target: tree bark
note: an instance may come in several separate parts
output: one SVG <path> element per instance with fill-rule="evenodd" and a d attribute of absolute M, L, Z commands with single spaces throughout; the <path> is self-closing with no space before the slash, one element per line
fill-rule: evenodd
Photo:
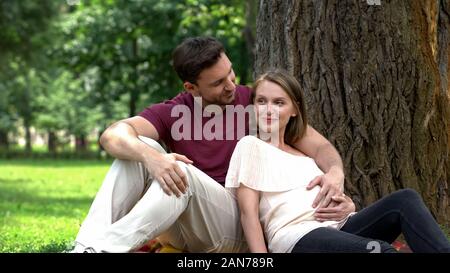
<path fill-rule="evenodd" d="M 138 65 L 139 61 L 138 52 L 138 45 L 137 38 L 134 38 L 132 42 L 133 52 L 133 56 L 134 70 L 132 74 L 132 86 L 130 89 L 129 111 L 129 117 L 132 117 L 136 115 L 136 106 L 138 99 L 139 101 L 140 94 L 138 81 L 139 75 Z"/>
<path fill-rule="evenodd" d="M 256 0 L 247 0 L 245 4 L 245 19 L 246 23 L 244 28 L 242 30 L 242 34 L 241 55 L 242 67 L 247 68 L 242 71 L 241 76 L 240 84 L 245 85 L 250 81 L 251 74 L 253 70 L 254 59 L 255 51 L 255 37 L 256 27 L 257 5 Z"/>
<path fill-rule="evenodd" d="M 450 29 L 449 31 L 450 23 L 450 0 L 440 1 L 439 9 L 438 24 L 438 63 L 441 82 L 440 91 L 442 97 L 446 97 L 450 99 L 449 79 L 450 73 Z M 450 143 L 450 114 L 448 114 L 447 121 L 447 143 Z M 447 160 L 447 183 L 449 183 L 450 179 L 450 160 Z M 448 144 L 447 155 L 446 154 L 447 159 L 450 157 L 450 144 Z M 446 194 L 444 188 L 442 188 L 440 194 L 442 195 Z M 444 203 L 439 204 L 441 207 L 447 205 Z M 449 196 L 449 192 L 447 187 L 447 197 Z"/>
<path fill-rule="evenodd" d="M 311 125 L 331 141 L 339 151 L 343 159 L 346 175 L 345 189 L 360 209 L 389 193 L 402 188 L 413 188 L 420 193 L 435 217 L 442 223 L 449 224 L 449 191 L 450 163 L 449 158 L 450 144 L 450 110 L 448 83 L 449 45 L 448 21 L 449 1 L 418 0 L 404 1 L 381 1 L 381 5 L 369 5 L 367 1 L 309 0 L 262 0 L 260 4 L 257 26 L 257 38 L 255 72 L 259 74 L 271 67 L 283 68 L 298 78 L 304 90 Z"/>
<path fill-rule="evenodd" d="M 87 143 L 86 136 L 84 135 L 79 135 L 75 137 L 76 148 L 76 152 L 79 153 L 83 153 L 87 151 Z"/>
<path fill-rule="evenodd" d="M 0 149 L 3 149 L 7 151 L 9 149 L 9 145 L 8 132 L 0 130 Z"/>
<path fill-rule="evenodd" d="M 52 154 L 56 154 L 57 144 L 57 137 L 54 131 L 49 131 L 48 134 L 48 152 Z"/>
<path fill-rule="evenodd" d="M 29 120 L 25 118 L 24 120 L 25 134 L 25 153 L 27 154 L 31 154 L 32 152 L 31 135 L 30 122 Z"/>

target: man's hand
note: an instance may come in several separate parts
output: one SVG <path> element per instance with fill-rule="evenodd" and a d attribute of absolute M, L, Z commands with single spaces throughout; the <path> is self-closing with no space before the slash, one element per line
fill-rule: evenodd
<path fill-rule="evenodd" d="M 355 211 L 355 206 L 351 198 L 343 194 L 339 196 L 333 196 L 332 199 L 333 207 L 323 208 L 318 208 L 314 215 L 317 221 L 323 222 L 324 221 L 338 221 L 343 219 L 351 213 Z"/>
<path fill-rule="evenodd" d="M 321 208 L 325 208 L 329 206 L 333 196 L 338 196 L 343 193 L 344 177 L 342 170 L 335 168 L 337 169 L 332 169 L 328 172 L 323 175 L 318 176 L 311 181 L 307 186 L 307 190 L 310 190 L 318 185 L 322 186 L 320 191 L 313 202 L 313 208 L 316 208 L 319 203 Z"/>
<path fill-rule="evenodd" d="M 185 173 L 181 170 L 176 161 L 181 161 L 188 164 L 192 164 L 194 162 L 189 159 L 186 156 L 174 153 L 168 154 L 161 154 L 156 158 L 148 158 L 148 160 L 143 163 L 150 173 L 150 175 L 156 179 L 160 184 L 164 192 L 170 196 L 173 192 L 177 197 L 180 197 L 182 193 L 185 193 L 188 186 L 188 182 Z"/>

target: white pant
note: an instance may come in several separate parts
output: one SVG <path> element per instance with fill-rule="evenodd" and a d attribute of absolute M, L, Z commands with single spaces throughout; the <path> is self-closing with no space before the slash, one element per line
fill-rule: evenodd
<path fill-rule="evenodd" d="M 91 247 L 98 252 L 126 252 L 136 250 L 151 239 L 158 237 L 162 244 L 169 244 L 174 247 L 192 252 L 246 252 L 248 249 L 239 220 L 240 215 L 237 203 L 232 194 L 207 175 L 195 167 L 178 161 L 180 168 L 186 173 L 188 180 L 187 192 L 178 198 L 174 195 L 170 196 L 164 193 L 158 182 L 151 177 L 145 167 L 139 162 L 120 160 L 115 160 L 105 178 L 102 185 L 91 206 L 90 210 L 77 235 L 75 252 L 81 252 L 87 247 Z M 162 153 L 166 152 L 156 141 L 140 136 L 141 140 Z"/>

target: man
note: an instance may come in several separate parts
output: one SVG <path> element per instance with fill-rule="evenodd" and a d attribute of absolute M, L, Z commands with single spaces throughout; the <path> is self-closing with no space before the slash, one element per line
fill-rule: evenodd
<path fill-rule="evenodd" d="M 137 116 L 119 121 L 108 128 L 101 137 L 100 143 L 109 154 L 117 158 L 106 177 L 77 236 L 75 252 L 91 251 L 126 252 L 138 249 L 150 239 L 157 237 L 165 244 L 192 252 L 246 252 L 247 247 L 239 220 L 239 213 L 235 199 L 223 186 L 230 158 L 238 139 L 235 123 L 225 119 L 217 127 L 219 137 L 232 132 L 233 138 L 206 139 L 197 135 L 210 120 L 218 116 L 227 116 L 228 106 L 249 106 L 251 90 L 243 86 L 236 86 L 234 71 L 222 45 L 215 39 L 207 37 L 188 38 L 176 48 L 173 55 L 173 65 L 186 90 L 171 100 L 148 107 Z M 350 212 L 346 203 L 331 204 L 331 197 L 342 194 L 344 177 L 341 159 L 332 145 L 312 127 L 308 127 L 305 137 L 296 143 L 295 147 L 314 159 L 326 174 L 311 181 L 309 189 L 321 184 L 322 188 L 315 201 L 316 205 L 320 203 L 322 207 L 334 207 L 328 209 L 329 219 L 342 218 Z M 173 127 L 178 119 L 173 112 L 181 109 L 193 113 L 200 109 L 201 115 L 188 116 L 191 122 L 183 129 L 189 137 L 181 137 Z M 163 141 L 174 153 L 166 153 L 157 141 Z M 215 107 L 216 111 L 212 113 L 205 109 Z M 233 117 L 233 121 L 242 122 L 241 118 Z M 248 121 L 244 133 L 249 134 Z"/>

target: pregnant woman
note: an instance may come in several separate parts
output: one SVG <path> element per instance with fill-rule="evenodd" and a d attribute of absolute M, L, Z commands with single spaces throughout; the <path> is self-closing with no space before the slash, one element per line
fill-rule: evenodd
<path fill-rule="evenodd" d="M 308 182 L 317 176 L 323 174 L 313 159 L 306 156 L 290 145 L 303 136 L 307 123 L 305 104 L 300 85 L 295 78 L 285 72 L 275 70 L 262 75 L 255 83 L 252 96 L 258 127 L 258 136 L 246 136 L 239 141 L 232 156 L 226 180 L 226 187 L 236 194 L 240 209 L 242 226 L 251 252 L 397 252 L 390 244 L 402 233 L 413 252 L 450 252 L 450 244 L 418 194 L 414 190 L 404 189 L 388 195 L 358 212 L 354 213 L 354 205 L 350 198 L 344 195 L 334 197 L 334 205 L 344 204 L 351 210 L 345 215 L 338 215 L 333 207 L 323 208 L 313 208 L 312 203 L 320 189 L 319 185 L 311 191 L 306 189 Z"/>

